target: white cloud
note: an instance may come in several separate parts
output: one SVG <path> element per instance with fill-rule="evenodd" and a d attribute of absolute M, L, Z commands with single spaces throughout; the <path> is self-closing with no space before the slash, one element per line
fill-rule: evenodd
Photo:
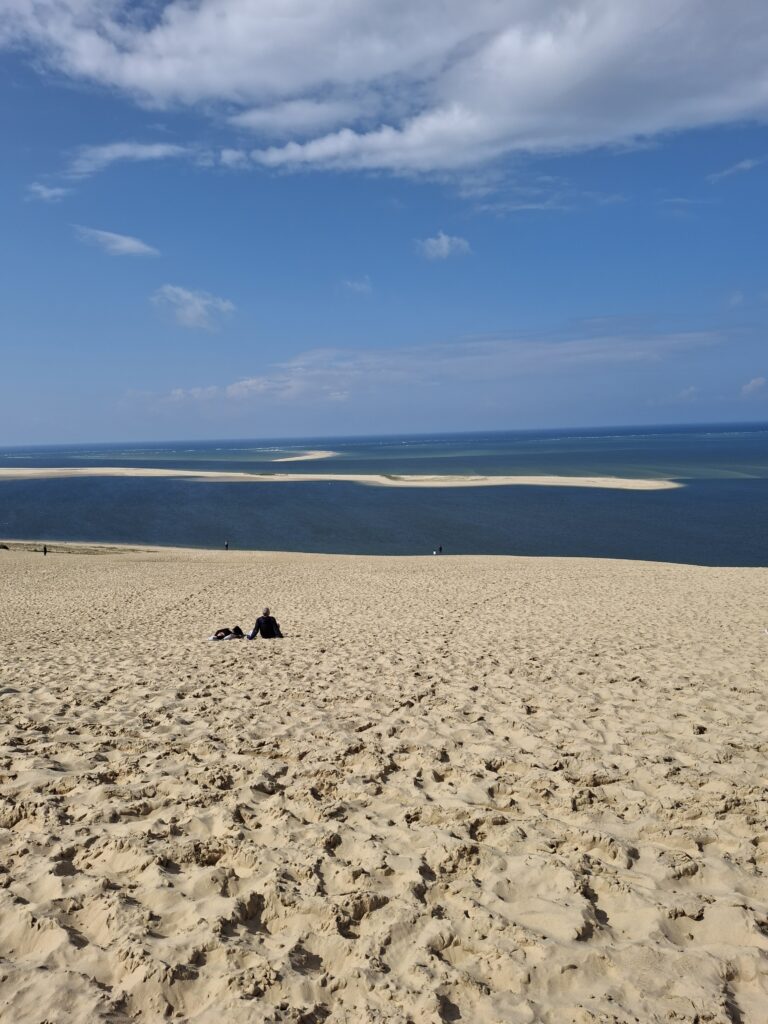
<path fill-rule="evenodd" d="M 557 211 L 568 211 L 586 207 L 612 206 L 626 202 L 622 194 L 580 189 L 561 177 L 541 176 L 528 178 L 524 183 L 517 181 L 489 181 L 486 187 L 481 181 L 475 189 L 469 188 L 465 182 L 461 184 L 460 194 L 467 198 L 477 196 L 480 200 L 477 204 L 478 210 L 503 216 L 518 213 Z"/>
<path fill-rule="evenodd" d="M 722 180 L 737 174 L 749 172 L 764 163 L 764 159 L 753 159 L 745 159 L 720 171 L 707 176 L 707 181 L 714 184 Z"/>
<path fill-rule="evenodd" d="M 151 298 L 156 305 L 166 306 L 171 308 L 178 323 L 185 327 L 197 329 L 211 330 L 215 328 L 217 316 L 231 313 L 236 308 L 230 301 L 202 291 L 194 291 L 175 285 L 165 284 Z"/>
<path fill-rule="evenodd" d="M 219 158 L 221 165 L 233 169 L 241 168 L 248 165 L 248 156 L 244 151 L 232 148 L 225 148 L 220 151 Z"/>
<path fill-rule="evenodd" d="M 418 241 L 418 246 L 423 255 L 430 260 L 443 260 L 453 255 L 468 254 L 471 250 L 468 242 L 461 237 L 448 235 L 440 230 L 436 236 Z"/>
<path fill-rule="evenodd" d="M 133 162 L 152 161 L 185 156 L 191 152 L 188 147 L 170 144 L 156 143 L 147 144 L 132 142 L 119 142 L 103 145 L 82 147 L 70 164 L 69 173 L 77 177 L 87 176 L 103 170 L 116 162 Z"/>
<path fill-rule="evenodd" d="M 372 292 L 372 284 L 369 276 L 365 275 L 357 279 L 346 279 L 342 282 L 342 286 L 347 290 L 361 294 L 366 294 Z"/>
<path fill-rule="evenodd" d="M 27 188 L 28 198 L 40 200 L 46 202 L 56 202 L 60 200 L 72 190 L 62 187 L 55 187 L 47 186 L 37 182 L 33 182 Z"/>
<path fill-rule="evenodd" d="M 766 386 L 767 381 L 766 378 L 761 376 L 752 379 L 741 388 L 741 394 L 744 396 L 750 396 L 762 391 Z"/>
<path fill-rule="evenodd" d="M 98 82 L 157 106 L 177 102 L 199 104 L 266 136 L 286 135 L 284 146 L 258 146 L 252 157 L 264 165 L 386 169 L 397 172 L 444 171 L 466 168 L 513 153 L 559 152 L 625 144 L 674 131 L 768 116 L 768 14 L 763 0 L 740 0 L 737 6 L 705 0 L 429 0 L 290 0 L 179 0 L 138 6 L 127 0 L 0 0 L 0 43 L 25 48 L 38 60 L 73 78 Z M 84 154 L 83 174 L 93 167 Z"/>
<path fill-rule="evenodd" d="M 293 134 L 305 134 L 330 128 L 348 121 L 357 119 L 360 115 L 360 105 L 351 100 L 345 101 L 319 101 L 312 99 L 298 99 L 279 103 L 270 106 L 253 108 L 230 117 L 230 122 L 236 126 L 272 136 L 289 136 Z"/>
<path fill-rule="evenodd" d="M 75 231 L 81 240 L 88 243 L 97 245 L 109 254 L 117 256 L 130 255 L 159 256 L 159 251 L 136 237 L 75 225 Z"/>
<path fill-rule="evenodd" d="M 177 389 L 168 397 L 173 401 L 251 401 L 255 399 L 282 402 L 305 399 L 322 402 L 337 402 L 391 387 L 399 392 L 410 386 L 423 393 L 447 383 L 484 384 L 544 374 L 549 381 L 556 372 L 571 374 L 579 370 L 590 376 L 598 367 L 634 367 L 645 364 L 656 364 L 680 354 L 687 356 L 693 351 L 713 346 L 724 340 L 715 332 L 685 332 L 662 334 L 601 334 L 559 339 L 519 338 L 492 338 L 468 339 L 451 343 L 393 349 L 316 349 L 269 367 L 259 376 L 239 380 L 227 385 Z"/>

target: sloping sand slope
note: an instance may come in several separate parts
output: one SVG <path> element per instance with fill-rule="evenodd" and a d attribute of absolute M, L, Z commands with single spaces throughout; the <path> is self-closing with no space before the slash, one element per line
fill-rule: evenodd
<path fill-rule="evenodd" d="M 766 787 L 768 572 L 584 560 L 465 557 L 411 559 L 172 551 L 52 554 L 0 550 L 0 1020 L 21 1024 L 181 1020 L 199 1022 L 470 1022 L 760 1024 L 768 1019 L 768 855 Z M 272 606 L 287 633 L 285 641 L 206 643 L 214 626 L 250 623 L 265 602 Z"/>

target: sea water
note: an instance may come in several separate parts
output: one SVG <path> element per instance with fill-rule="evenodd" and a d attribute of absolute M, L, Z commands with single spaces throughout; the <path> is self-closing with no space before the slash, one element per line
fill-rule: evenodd
<path fill-rule="evenodd" d="M 139 467 L 268 473 L 610 476 L 676 480 L 684 485 L 675 490 L 643 491 L 517 485 L 469 488 L 387 488 L 335 481 L 253 484 L 184 479 L 132 477 L 0 480 L 0 537 L 10 539 L 68 540 L 210 547 L 239 548 L 373 554 L 426 554 L 442 546 L 446 554 L 470 553 L 614 557 L 719 565 L 768 566 L 768 424 L 519 432 L 351 438 L 318 438 L 34 447 L 0 449 L 0 467 Z M 318 461 L 277 462 L 309 450 L 333 450 L 335 456 Z"/>

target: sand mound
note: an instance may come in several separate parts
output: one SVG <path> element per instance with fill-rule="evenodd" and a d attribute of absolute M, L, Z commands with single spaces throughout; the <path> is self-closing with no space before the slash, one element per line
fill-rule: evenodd
<path fill-rule="evenodd" d="M 251 1022 L 620 1024 L 657 1021 L 762 1024 L 768 1004 L 768 911 L 765 759 L 768 572 L 558 559 L 474 558 L 403 559 L 179 552 L 38 555 L 0 551 L 2 654 L 0 665 L 0 1019 L 17 1024 L 146 1021 Z M 206 643 L 217 625 L 248 625 L 264 603 L 270 603 L 286 631 L 285 641 Z"/>

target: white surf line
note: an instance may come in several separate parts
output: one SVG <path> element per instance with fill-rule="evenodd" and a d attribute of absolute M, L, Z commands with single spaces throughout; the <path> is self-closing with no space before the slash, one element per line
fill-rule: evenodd
<path fill-rule="evenodd" d="M 237 472 L 169 469 L 142 467 L 88 467 L 8 468 L 0 467 L 0 481 L 87 477 L 133 477 L 182 478 L 216 482 L 275 483 L 339 482 L 388 487 L 450 487 L 525 486 L 576 487 L 647 491 L 674 489 L 684 486 L 673 480 L 607 477 L 527 476 L 408 475 L 292 473 L 256 474 Z"/>

